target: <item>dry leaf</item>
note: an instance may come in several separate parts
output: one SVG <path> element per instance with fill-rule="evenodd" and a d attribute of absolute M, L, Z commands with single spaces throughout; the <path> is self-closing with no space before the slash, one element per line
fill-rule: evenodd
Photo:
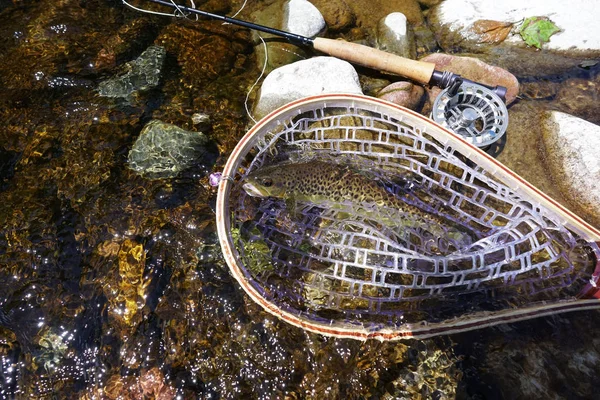
<path fill-rule="evenodd" d="M 471 31 L 479 36 L 481 43 L 487 43 L 496 44 L 504 41 L 512 29 L 514 23 L 490 20 L 479 20 L 472 24 Z"/>

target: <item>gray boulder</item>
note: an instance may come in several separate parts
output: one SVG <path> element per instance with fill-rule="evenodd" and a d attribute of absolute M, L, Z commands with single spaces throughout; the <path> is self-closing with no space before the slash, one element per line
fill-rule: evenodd
<path fill-rule="evenodd" d="M 307 37 L 314 37 L 326 29 L 325 19 L 317 8 L 307 0 L 288 0 L 284 7 L 284 13 L 283 30 Z"/>
<path fill-rule="evenodd" d="M 550 111 L 546 113 L 542 127 L 544 145 L 546 152 L 546 159 L 553 178 L 564 196 L 579 209 L 596 221 L 600 220 L 600 173 L 600 158 L 597 153 L 600 146 L 600 127 L 584 120 L 568 114 L 556 111 Z"/>
<path fill-rule="evenodd" d="M 358 74 L 352 65 L 347 62 L 331 57 L 317 57 L 300 61 L 279 68 L 271 72 L 265 79 L 262 85 L 258 99 L 254 108 L 254 114 L 256 118 L 260 118 L 279 107 L 289 102 L 303 97 L 327 93 L 347 93 L 362 94 Z"/>

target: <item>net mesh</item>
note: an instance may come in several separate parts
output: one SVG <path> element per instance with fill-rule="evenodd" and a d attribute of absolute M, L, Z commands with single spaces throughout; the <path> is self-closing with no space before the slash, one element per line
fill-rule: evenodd
<path fill-rule="evenodd" d="M 422 126 L 402 117 L 351 101 L 344 104 L 306 107 L 279 120 L 255 138 L 253 146 L 238 158 L 236 184 L 230 196 L 231 238 L 239 255 L 239 265 L 249 283 L 272 305 L 308 320 L 389 327 L 425 320 L 439 321 L 473 312 L 515 308 L 535 302 L 573 298 L 589 280 L 594 270 L 599 249 L 565 228 L 552 212 L 520 195 L 447 145 L 439 142 Z M 391 195 L 445 221 L 437 230 L 425 225 L 399 223 L 394 226 L 381 223 L 381 213 L 395 212 L 398 222 L 418 218 L 408 212 L 384 209 L 375 215 L 364 212 L 365 204 L 353 203 L 336 204 L 286 199 L 251 197 L 240 187 L 247 175 L 271 165 L 302 163 L 306 165 L 317 161 L 331 163 L 358 172 Z"/>

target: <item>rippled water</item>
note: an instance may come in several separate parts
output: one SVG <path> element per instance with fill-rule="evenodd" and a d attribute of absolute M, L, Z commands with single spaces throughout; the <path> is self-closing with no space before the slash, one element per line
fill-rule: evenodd
<path fill-rule="evenodd" d="M 248 89 L 259 73 L 248 31 L 214 22 L 195 23 L 142 15 L 126 9 L 117 1 L 4 1 L 0 1 L 0 262 L 0 398 L 245 398 L 516 398 L 592 398 L 600 381 L 600 339 L 593 333 L 600 320 L 600 313 L 587 311 L 428 340 L 387 343 L 331 339 L 308 333 L 274 319 L 251 301 L 233 280 L 219 252 L 214 223 L 215 191 L 208 184 L 208 172 L 219 169 L 249 124 L 243 103 Z M 127 168 L 127 154 L 144 124 L 154 117 L 193 131 L 192 113 L 209 114 L 212 127 L 207 133 L 223 155 L 214 162 L 199 163 L 174 179 L 148 181 Z M 160 87 L 122 102 L 99 97 L 95 88 L 153 43 L 167 48 L 167 58 Z M 555 83 L 545 83 L 526 92 L 531 98 L 553 101 L 539 93 Z M 227 2 L 207 1 L 204 7 L 221 12 L 232 11 Z"/>

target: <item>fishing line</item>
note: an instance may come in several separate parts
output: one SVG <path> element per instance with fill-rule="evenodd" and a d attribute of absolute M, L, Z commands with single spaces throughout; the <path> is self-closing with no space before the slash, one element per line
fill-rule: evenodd
<path fill-rule="evenodd" d="M 144 13 L 155 15 L 173 17 L 182 17 L 188 19 L 187 15 L 183 11 L 178 4 L 176 4 L 173 0 L 169 0 L 173 6 L 175 10 L 172 14 L 153 11 L 140 8 L 136 7 L 129 3 L 125 0 L 122 0 L 123 4 L 134 10 Z M 191 8 L 195 9 L 195 4 L 193 0 L 190 0 Z M 198 14 L 195 15 L 195 20 L 198 21 Z M 178 11 L 180 15 L 177 14 Z"/>
<path fill-rule="evenodd" d="M 248 103 L 251 93 L 258 84 L 264 75 L 268 64 L 268 55 L 267 46 L 263 38 L 259 34 L 259 39 L 261 40 L 265 54 L 265 58 L 261 72 L 258 77 L 247 92 L 244 104 L 245 110 L 249 118 L 255 123 L 257 123 L 257 121 L 252 115 L 249 109 Z M 175 10 L 172 14 L 153 11 L 139 8 L 133 5 L 126 0 L 122 0 L 123 4 L 132 9 L 140 12 L 155 15 L 172 17 L 173 16 L 186 18 L 184 19 L 189 19 L 187 15 L 183 11 L 174 1 L 170 0 L 170 2 L 173 6 Z M 232 17 L 232 18 L 236 16 L 244 9 L 247 4 L 247 0 L 244 1 L 241 7 Z M 193 0 L 191 0 L 191 5 L 195 10 L 195 4 Z M 223 25 L 228 25 L 228 22 L 224 22 Z M 195 15 L 197 21 L 199 15 Z"/>
<path fill-rule="evenodd" d="M 244 0 L 244 1 L 241 7 L 235 14 L 231 16 L 231 18 L 235 18 L 245 7 L 247 3 L 247 0 Z M 226 24 L 230 24 L 228 23 L 223 23 Z"/>
<path fill-rule="evenodd" d="M 169 13 L 165 13 L 148 10 L 136 7 L 129 3 L 125 0 L 122 0 L 123 4 L 132 9 L 140 12 L 155 15 L 172 17 L 173 16 L 177 17 L 177 6 L 175 11 L 171 14 Z"/>
<path fill-rule="evenodd" d="M 246 112 L 250 119 L 256 124 L 257 122 L 256 120 L 249 111 L 248 102 L 250 95 L 261 79 L 265 73 L 267 67 L 268 61 L 268 53 L 267 46 L 262 36 L 258 35 L 263 45 L 265 56 L 265 60 L 260 74 L 247 93 L 246 98 L 244 104 Z"/>

